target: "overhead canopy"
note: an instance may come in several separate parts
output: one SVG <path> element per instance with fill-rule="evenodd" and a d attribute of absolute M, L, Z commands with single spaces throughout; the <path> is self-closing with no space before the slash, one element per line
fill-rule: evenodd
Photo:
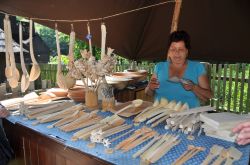
<path fill-rule="evenodd" d="M 250 55 L 249 51 L 250 27 L 250 0 L 244 0 L 183 0 L 178 29 L 186 30 L 191 35 L 192 47 L 189 58 L 205 61 L 242 62 L 250 62 Z M 162 60 L 166 59 L 167 43 L 174 10 L 174 3 L 167 4 L 103 20 L 107 28 L 107 46 L 114 48 L 117 54 L 130 59 L 139 60 Z M 31 0 L 0 0 L 0 10 L 8 13 L 27 17 L 44 18 L 55 20 L 86 20 L 95 18 L 99 18 L 153 4 L 165 1 L 162 0 L 104 0 L 52 0 L 35 1 Z M 100 28 L 101 20 L 90 22 L 93 44 L 99 46 L 101 41 L 100 36 L 101 32 Z M 74 29 L 77 33 L 77 37 L 84 40 L 87 33 L 86 26 L 87 22 L 74 23 Z M 58 22 L 58 29 L 63 32 L 69 33 L 71 28 L 70 22 L 64 23 Z M 35 21 L 53 28 L 55 22 L 41 21 Z"/>

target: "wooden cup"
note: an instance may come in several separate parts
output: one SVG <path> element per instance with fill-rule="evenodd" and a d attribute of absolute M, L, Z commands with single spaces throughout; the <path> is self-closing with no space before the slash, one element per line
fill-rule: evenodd
<path fill-rule="evenodd" d="M 86 90 L 85 95 L 85 103 L 88 109 L 93 110 L 94 110 L 98 108 L 98 96 L 96 91 L 90 90 Z"/>

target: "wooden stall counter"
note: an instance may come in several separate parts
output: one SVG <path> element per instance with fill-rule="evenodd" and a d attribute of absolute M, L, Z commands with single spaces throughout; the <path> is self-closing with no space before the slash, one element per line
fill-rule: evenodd
<path fill-rule="evenodd" d="M 10 163 L 10 165 L 14 164 L 17 165 L 86 165 L 92 165 L 101 164 L 106 165 L 111 163 L 105 161 L 93 156 L 73 148 L 66 146 L 61 142 L 55 138 L 47 136 L 29 128 L 18 123 L 14 124 L 7 120 L 3 118 L 3 125 L 5 129 L 6 134 L 15 153 L 15 158 Z"/>

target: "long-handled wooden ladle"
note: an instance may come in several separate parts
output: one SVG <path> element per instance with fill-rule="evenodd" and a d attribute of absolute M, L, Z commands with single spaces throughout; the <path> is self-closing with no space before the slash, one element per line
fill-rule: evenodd
<path fill-rule="evenodd" d="M 30 73 L 29 81 L 35 81 L 40 75 L 40 71 L 41 73 L 40 67 L 37 62 L 34 55 L 33 44 L 33 22 L 34 21 L 30 20 L 29 31 L 30 35 L 29 37 L 30 41 L 29 45 L 30 43 L 30 55 L 32 62 L 32 67 Z"/>
<path fill-rule="evenodd" d="M 11 78 L 12 74 L 11 65 L 10 67 L 10 62 L 9 47 L 8 32 L 8 25 L 6 16 L 5 15 L 4 22 L 4 28 L 5 40 L 6 60 L 5 75 L 7 79 Z"/>
<path fill-rule="evenodd" d="M 20 50 L 20 54 L 21 68 L 23 73 L 21 79 L 21 91 L 24 92 L 28 89 L 30 83 L 29 79 L 29 75 L 25 66 L 23 51 L 23 45 L 22 41 L 23 37 L 22 32 L 22 25 L 20 21 L 19 26 L 19 36 Z"/>
<path fill-rule="evenodd" d="M 68 67 L 69 65 L 69 69 L 73 69 L 74 66 L 75 68 L 74 63 L 74 48 L 75 38 L 75 34 L 73 26 L 73 24 L 71 24 L 70 42 L 69 43 L 69 55 L 68 53 L 69 62 Z M 73 87 L 75 85 L 76 81 L 70 74 L 69 71 L 66 76 L 66 80 L 67 86 L 68 89 Z"/>
<path fill-rule="evenodd" d="M 12 39 L 12 33 L 10 20 L 8 15 L 6 15 L 5 18 L 6 27 L 7 31 L 6 36 L 8 42 L 7 43 L 7 51 L 9 55 L 6 61 L 8 60 L 10 61 L 10 65 L 9 63 L 10 68 L 8 67 L 9 70 L 7 72 L 11 74 L 9 74 L 7 79 L 11 87 L 12 88 L 16 88 L 18 85 L 18 81 L 20 77 L 19 71 L 17 70 L 15 60 L 13 48 Z M 9 59 L 8 58 L 9 56 Z"/>
<path fill-rule="evenodd" d="M 56 77 L 57 79 L 57 83 L 59 87 L 65 89 L 70 89 L 68 88 L 72 87 L 72 83 L 68 83 L 67 77 L 63 75 L 62 69 L 61 58 L 60 46 L 59 37 L 57 26 L 57 23 L 55 26 L 56 40 L 57 50 L 58 58 L 57 73 Z"/>

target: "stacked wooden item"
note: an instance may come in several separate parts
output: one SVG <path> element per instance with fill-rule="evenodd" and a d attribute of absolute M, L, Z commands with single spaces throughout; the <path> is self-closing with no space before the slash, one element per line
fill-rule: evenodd
<path fill-rule="evenodd" d="M 220 113 L 209 113 L 201 114 L 200 116 L 200 120 L 205 123 L 202 126 L 206 135 L 209 136 L 225 140 L 229 141 L 234 142 L 237 135 L 233 134 L 231 131 L 237 124 L 245 121 L 250 120 L 250 115 L 240 115 L 228 112 L 222 112 Z"/>
<path fill-rule="evenodd" d="M 165 129 L 170 129 L 173 131 L 179 131 L 185 134 L 193 135 L 196 131 L 200 130 L 198 133 L 201 133 L 201 130 L 200 114 L 206 113 L 208 111 L 215 111 L 215 109 L 213 107 L 209 106 L 201 106 L 203 107 L 199 107 L 191 109 L 190 109 L 187 111 L 178 112 L 174 112 L 170 114 L 168 119 L 166 119 L 166 124 Z"/>
<path fill-rule="evenodd" d="M 180 112 L 189 109 L 187 103 L 183 104 L 180 102 L 176 103 L 174 100 L 169 102 L 167 99 L 163 98 L 160 101 L 158 100 L 155 101 L 153 105 L 148 107 L 141 112 L 140 114 L 135 117 L 134 122 L 136 123 L 140 123 L 146 121 L 147 121 L 146 124 L 151 124 L 151 127 L 154 127 L 165 121 L 169 116 L 171 113 L 179 111 L 177 112 Z"/>
<path fill-rule="evenodd" d="M 151 127 L 155 127 L 161 123 L 165 122 L 166 124 L 165 129 L 171 129 L 172 131 L 176 131 L 178 130 L 186 134 L 193 134 L 196 130 L 200 129 L 201 121 L 200 123 L 199 115 L 202 113 L 209 111 L 213 111 L 216 110 L 212 107 L 208 106 L 204 106 L 192 109 L 189 109 L 188 104 L 179 102 L 177 103 L 173 100 L 169 102 L 165 99 L 164 98 L 159 101 L 156 100 L 153 105 L 146 108 L 138 115 L 135 118 L 133 122 L 138 123 L 146 121 L 146 125 L 151 125 Z"/>
<path fill-rule="evenodd" d="M 34 92 L 32 92 L 27 94 L 22 97 L 15 98 L 3 100 L 0 103 L 5 106 L 8 110 L 13 111 L 15 111 L 15 113 L 20 112 L 20 110 L 23 105 L 30 106 L 42 106 L 47 104 L 51 104 L 54 101 L 59 100 L 64 98 L 66 97 L 59 97 L 52 93 L 48 92 L 40 93 L 40 95 Z"/>

